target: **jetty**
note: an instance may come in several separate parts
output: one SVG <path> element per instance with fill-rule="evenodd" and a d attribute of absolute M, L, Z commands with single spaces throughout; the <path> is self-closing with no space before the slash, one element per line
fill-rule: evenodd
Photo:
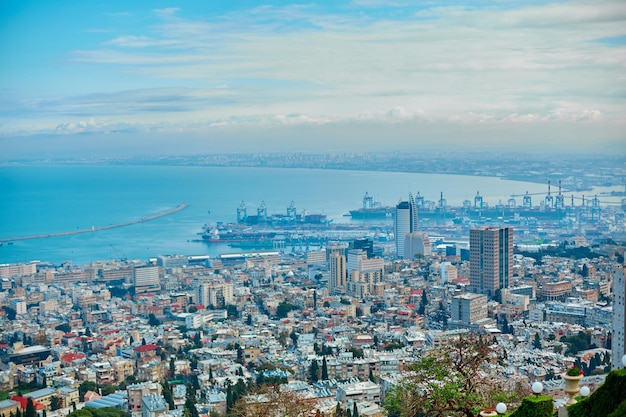
<path fill-rule="evenodd" d="M 24 240 L 37 239 L 63 236 L 94 232 L 127 226 L 146 222 L 175 213 L 184 209 L 188 206 L 187 203 L 182 203 L 171 209 L 132 221 L 104 226 L 94 227 L 87 229 L 77 229 L 79 230 L 60 232 L 36 235 L 7 238 L 0 238 L 0 243 Z"/>

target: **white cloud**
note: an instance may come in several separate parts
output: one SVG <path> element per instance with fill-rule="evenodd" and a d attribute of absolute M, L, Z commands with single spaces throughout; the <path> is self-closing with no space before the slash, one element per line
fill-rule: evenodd
<path fill-rule="evenodd" d="M 134 34 L 118 33 L 101 46 L 74 51 L 71 58 L 82 65 L 103 66 L 140 79 L 151 87 L 139 90 L 69 97 L 35 104 L 29 111 L 45 120 L 66 116 L 58 132 L 103 128 L 116 125 L 197 130 L 238 126 L 336 125 L 345 123 L 420 126 L 432 123 L 448 123 L 452 126 L 497 126 L 544 125 L 552 123 L 595 123 L 599 126 L 623 124 L 625 86 L 623 82 L 626 50 L 596 43 L 595 39 L 622 34 L 626 23 L 626 3 L 617 0 L 589 3 L 577 1 L 499 8 L 438 7 L 438 2 L 416 14 L 392 21 L 361 14 L 323 14 L 315 6 L 259 7 L 247 12 L 235 12 L 210 19 L 184 17 L 184 9 L 173 8 L 154 10 L 161 22 Z M 92 127 L 79 124 L 88 113 L 111 121 Z M 379 1 L 355 1 L 353 6 L 379 7 Z M 9 120 L 3 122 L 4 133 L 19 124 Z"/>

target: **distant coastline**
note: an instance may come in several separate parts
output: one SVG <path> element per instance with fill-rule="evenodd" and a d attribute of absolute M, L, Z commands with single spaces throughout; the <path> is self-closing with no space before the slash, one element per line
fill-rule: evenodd
<path fill-rule="evenodd" d="M 560 181 L 564 190 L 571 192 L 589 191 L 596 187 L 607 187 L 624 186 L 626 182 L 626 156 L 588 155 L 571 155 L 567 158 L 556 158 L 552 155 L 486 152 L 478 152 L 464 153 L 447 152 L 435 153 L 382 152 L 374 153 L 295 153 L 291 152 L 279 153 L 250 153 L 136 157 L 108 158 L 59 158 L 40 160 L 20 160 L 0 161 L 0 166 L 21 165 L 114 165 L 228 167 L 349 170 L 356 171 L 459 175 L 482 177 L 493 177 L 507 180 L 546 184 L 550 181 L 555 192 Z"/>

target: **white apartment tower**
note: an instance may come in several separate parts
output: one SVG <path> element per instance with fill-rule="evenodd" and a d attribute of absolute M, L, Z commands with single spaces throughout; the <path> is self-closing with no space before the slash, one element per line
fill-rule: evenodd
<path fill-rule="evenodd" d="M 408 233 L 416 232 L 418 227 L 418 216 L 416 204 L 412 194 L 409 194 L 409 201 L 401 201 L 396 207 L 394 223 L 394 229 L 396 249 L 396 254 L 397 258 L 406 259 L 405 252 L 405 239 Z"/>
<path fill-rule="evenodd" d="M 224 282 L 211 282 L 209 283 L 203 283 L 198 285 L 196 297 L 197 303 L 204 306 L 213 306 L 217 308 L 223 308 L 233 303 L 233 287 L 232 283 Z"/>
<path fill-rule="evenodd" d="M 613 280 L 613 321 L 612 344 L 612 351 L 613 369 L 623 368 L 622 358 L 626 353 L 625 337 L 626 329 L 625 317 L 626 315 L 626 306 L 625 295 L 626 291 L 625 280 L 625 265 L 620 265 L 615 268 Z"/>
<path fill-rule="evenodd" d="M 329 280 L 328 284 L 329 294 L 344 294 L 346 290 L 346 258 L 345 256 L 335 252 L 336 253 L 331 253 L 329 260 L 329 269 L 330 273 Z"/>

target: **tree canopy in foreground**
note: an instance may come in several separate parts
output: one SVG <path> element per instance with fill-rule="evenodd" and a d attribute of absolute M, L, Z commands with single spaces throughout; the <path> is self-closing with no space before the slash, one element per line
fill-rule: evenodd
<path fill-rule="evenodd" d="M 498 402 L 513 403 L 519 402 L 525 393 L 519 386 L 508 386 L 497 376 L 498 362 L 502 360 L 500 348 L 495 344 L 489 344 L 477 337 L 463 335 L 443 347 L 428 351 L 420 361 L 410 366 L 405 378 L 386 395 L 384 404 L 391 417 L 429 417 L 458 416 L 473 417 L 478 416 L 481 410 L 494 407 Z"/>

